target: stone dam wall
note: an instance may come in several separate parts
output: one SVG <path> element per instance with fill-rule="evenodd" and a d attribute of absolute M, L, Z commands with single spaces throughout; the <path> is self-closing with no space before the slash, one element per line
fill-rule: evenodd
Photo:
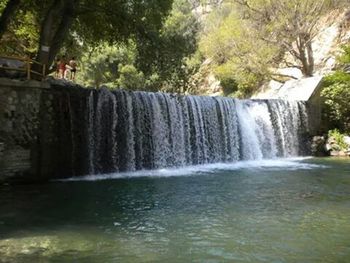
<path fill-rule="evenodd" d="M 0 79 L 0 181 L 28 182 L 37 181 L 45 181 L 50 178 L 58 178 L 60 173 L 68 172 L 70 160 L 65 158 L 70 150 L 71 143 L 64 135 L 64 130 L 69 128 L 69 118 L 64 115 L 70 113 L 66 107 L 73 103 L 66 100 L 68 93 L 76 94 L 76 98 L 85 90 L 74 86 L 56 85 L 48 82 L 26 81 L 21 81 L 5 79 Z M 59 135 L 61 130 L 62 136 Z"/>
<path fill-rule="evenodd" d="M 71 116 L 80 112 L 86 112 L 84 101 L 89 90 L 70 83 L 58 81 L 39 82 L 35 81 L 23 81 L 4 79 L 0 79 L 0 182 L 24 182 L 46 181 L 52 178 L 59 178 L 86 174 L 88 167 L 84 167 L 85 156 L 74 155 L 74 149 L 85 153 L 84 149 L 78 149 L 74 142 L 79 142 L 79 148 L 88 145 L 86 129 L 78 129 L 86 125 L 87 119 L 78 119 Z M 320 116 L 309 116 L 313 121 L 311 131 L 317 130 L 315 118 Z M 311 106 L 307 106 L 309 115 L 314 114 L 314 100 Z M 81 169 L 77 170 L 72 168 L 78 163 Z M 73 119 L 78 123 L 70 123 Z"/>

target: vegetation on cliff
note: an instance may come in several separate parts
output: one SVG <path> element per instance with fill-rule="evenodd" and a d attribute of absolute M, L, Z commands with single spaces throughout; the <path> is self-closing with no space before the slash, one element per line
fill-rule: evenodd
<path fill-rule="evenodd" d="M 323 120 L 328 123 L 330 127 L 334 127 L 339 129 L 343 132 L 350 132 L 350 103 L 349 105 L 350 98 L 350 76 L 349 72 L 350 58 L 350 45 L 348 45 L 343 47 L 343 54 L 338 57 L 338 66 L 337 70 L 333 73 L 325 77 L 324 84 L 325 88 L 323 89 L 322 94 L 325 100 L 325 106 L 323 114 Z"/>
<path fill-rule="evenodd" d="M 229 83 L 236 96 L 243 97 L 249 96 L 254 91 L 265 81 L 270 79 L 283 80 L 290 77 L 280 73 L 276 69 L 284 66 L 299 69 L 305 77 L 312 76 L 315 68 L 314 59 L 313 40 L 321 30 L 319 22 L 323 16 L 333 10 L 341 8 L 348 1 L 326 1 L 320 0 L 316 1 L 302 0 L 273 0 L 269 1 L 249 0 L 233 0 L 226 1 L 207 18 L 205 29 L 200 42 L 200 50 L 205 56 L 213 60 L 214 71 L 223 84 Z"/>

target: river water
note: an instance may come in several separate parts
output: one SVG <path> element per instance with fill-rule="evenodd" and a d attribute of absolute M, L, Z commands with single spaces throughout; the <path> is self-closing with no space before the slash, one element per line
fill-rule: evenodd
<path fill-rule="evenodd" d="M 350 159 L 327 159 L 295 158 L 269 161 L 250 161 L 231 164 L 214 164 L 176 169 L 167 169 L 84 177 L 63 181 L 53 181 L 47 184 L 18 186 L 0 186 L 0 262 L 227 262 L 350 262 Z"/>

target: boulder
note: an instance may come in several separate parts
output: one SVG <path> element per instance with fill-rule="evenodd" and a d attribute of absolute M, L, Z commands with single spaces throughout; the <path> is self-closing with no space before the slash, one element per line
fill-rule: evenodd
<path fill-rule="evenodd" d="M 329 150 L 327 146 L 325 137 L 323 136 L 314 136 L 312 140 L 311 151 L 313 156 L 321 157 L 325 156 L 329 156 Z"/>
<path fill-rule="evenodd" d="M 344 141 L 350 148 L 350 136 L 344 136 Z"/>
<path fill-rule="evenodd" d="M 346 144 L 347 144 L 347 148 L 344 149 L 344 146 L 341 147 L 338 143 L 336 139 L 333 137 L 329 137 L 327 140 L 326 145 L 326 149 L 331 152 L 330 153 L 331 156 L 337 156 L 341 157 L 350 156 L 350 137 L 348 136 L 344 136 L 343 139 Z"/>

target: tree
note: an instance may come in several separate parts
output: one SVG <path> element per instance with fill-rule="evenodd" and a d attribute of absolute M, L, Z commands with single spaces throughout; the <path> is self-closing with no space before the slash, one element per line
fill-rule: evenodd
<path fill-rule="evenodd" d="M 46 0 L 42 1 L 34 0 L 29 0 L 17 5 L 17 11 L 22 10 L 23 11 L 31 10 L 42 18 L 40 22 L 40 31 L 36 59 L 44 64 L 51 65 L 55 57 L 65 42 L 69 35 L 74 36 L 80 40 L 84 44 L 98 43 L 102 41 L 107 41 L 111 43 L 121 42 L 125 41 L 129 38 L 147 38 L 147 34 L 150 29 L 155 31 L 160 29 L 164 18 L 171 7 L 172 0 L 150 0 L 146 1 L 134 0 L 102 0 L 97 2 L 92 0 Z M 5 14 L 3 11 L 2 18 Z"/>
<path fill-rule="evenodd" d="M 147 90 L 154 91 L 162 90 L 173 92 L 184 92 L 188 79 L 191 74 L 192 67 L 188 62 L 190 58 L 197 48 L 197 41 L 196 34 L 198 30 L 198 23 L 192 13 L 192 6 L 185 0 L 175 0 L 171 11 L 162 24 L 162 28 L 158 29 L 148 24 L 144 26 L 146 36 L 138 36 L 133 40 L 128 38 L 127 43 L 110 43 L 106 41 L 96 46 L 93 42 L 85 46 L 86 49 L 81 58 L 80 64 L 82 68 L 82 72 L 78 76 L 79 82 L 85 85 L 96 85 L 97 87 L 103 84 L 114 87 L 118 86 L 129 89 Z"/>
<path fill-rule="evenodd" d="M 248 19 L 260 33 L 257 37 L 280 48 L 281 52 L 289 52 L 295 59 L 298 63 L 294 63 L 290 61 L 284 61 L 287 66 L 300 69 L 304 76 L 312 76 L 314 71 L 314 62 L 312 42 L 315 37 L 319 32 L 318 24 L 320 17 L 324 15 L 331 10 L 345 3 L 340 0 L 272 0 L 267 1 L 255 0 L 231 0 L 238 4 L 241 9 L 241 14 L 244 15 L 244 19 Z"/>
<path fill-rule="evenodd" d="M 56 55 L 76 56 L 83 71 L 78 75 L 79 83 L 99 86 L 103 84 L 118 85 L 122 83 L 124 87 L 130 88 L 126 75 L 135 77 L 137 83 L 145 83 L 143 89 L 154 90 L 164 90 L 174 92 L 184 91 L 194 67 L 189 63 L 190 58 L 197 48 L 197 35 L 199 24 L 192 11 L 194 6 L 187 0 L 150 0 L 146 1 L 136 0 L 102 0 L 97 2 L 92 0 L 30 0 L 21 2 L 16 11 L 6 35 L 6 39 L 0 49 L 6 53 L 23 55 L 32 57 L 44 64 L 51 65 Z M 132 55 L 132 61 L 122 62 L 115 60 L 111 61 L 112 56 L 121 56 L 120 50 Z M 26 18 L 34 18 L 30 24 Z M 5 0 L 0 0 L 5 4 Z"/>
<path fill-rule="evenodd" d="M 192 7 L 188 0 L 175 0 L 172 7 L 172 11 L 164 22 L 163 26 L 159 32 L 150 30 L 148 41 L 139 38 L 137 48 L 138 53 L 136 67 L 144 73 L 148 80 L 149 85 L 148 89 L 153 90 L 157 90 L 162 89 L 169 92 L 180 92 L 185 90 L 187 86 L 189 77 L 191 73 L 187 64 L 188 59 L 194 54 L 197 49 L 197 34 L 199 30 L 199 24 L 192 12 Z"/>
<path fill-rule="evenodd" d="M 88 47 L 84 53 L 80 60 L 80 67 L 81 71 L 77 76 L 77 81 L 82 84 L 88 86 L 93 86 L 98 88 L 102 85 L 106 85 L 112 88 L 115 88 L 119 86 L 129 89 L 141 89 L 140 85 L 132 86 L 136 83 L 145 83 L 142 80 L 143 73 L 138 71 L 134 66 L 137 54 L 135 44 L 129 40 L 129 43 L 116 45 L 108 45 L 108 43 L 103 43 L 95 47 Z"/>
<path fill-rule="evenodd" d="M 200 42 L 200 51 L 212 61 L 214 73 L 226 90 L 237 90 L 235 96 L 245 97 L 251 95 L 264 81 L 272 79 L 284 81 L 291 77 L 279 73 L 276 69 L 282 65 L 300 69 L 304 76 L 312 76 L 314 69 L 314 60 L 312 42 L 315 37 L 320 31 L 319 24 L 320 18 L 328 12 L 340 7 L 349 0 L 320 0 L 226 0 L 207 18 Z"/>
<path fill-rule="evenodd" d="M 3 9 L 0 19 L 0 41 L 2 37 L 2 36 L 7 29 L 9 23 L 11 18 L 14 14 L 16 10 L 20 4 L 21 1 L 19 0 L 9 0 L 7 3 L 1 2 L 1 6 Z"/>
<path fill-rule="evenodd" d="M 205 26 L 199 46 L 201 52 L 212 61 L 213 70 L 227 94 L 230 90 L 236 92 L 235 96 L 241 97 L 245 97 L 251 94 L 258 85 L 265 79 L 271 76 L 270 68 L 276 64 L 275 58 L 278 51 L 275 46 L 257 37 L 259 33 L 249 20 L 242 19 L 241 15 L 232 4 L 225 4 L 210 15 Z"/>
<path fill-rule="evenodd" d="M 44 19 L 42 20 L 40 33 L 39 44 L 37 53 L 36 60 L 42 63 L 42 64 L 51 65 L 53 61 L 61 47 L 67 35 L 73 21 L 77 14 L 78 0 L 53 0 L 45 15 Z"/>

